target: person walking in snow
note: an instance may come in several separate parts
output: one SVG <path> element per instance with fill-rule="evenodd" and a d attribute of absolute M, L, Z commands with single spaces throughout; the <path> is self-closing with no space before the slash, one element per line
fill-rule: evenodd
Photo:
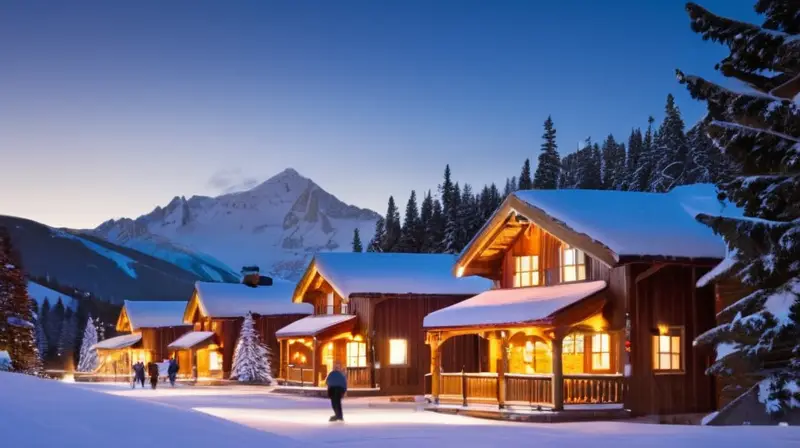
<path fill-rule="evenodd" d="M 168 375 L 169 381 L 172 387 L 176 386 L 175 385 L 176 378 L 179 368 L 179 366 L 174 356 L 169 360 L 168 371 Z"/>
<path fill-rule="evenodd" d="M 157 364 L 151 361 L 148 365 L 148 371 L 150 378 L 151 389 L 156 389 L 158 381 L 159 372 L 159 368 Z"/>
<path fill-rule="evenodd" d="M 134 375 L 134 380 L 133 384 L 135 388 L 135 386 L 138 381 L 144 389 L 145 378 L 144 365 L 140 360 L 133 365 Z"/>
<path fill-rule="evenodd" d="M 339 421 L 343 421 L 343 414 L 341 401 L 347 390 L 347 380 L 345 376 L 342 372 L 341 362 L 336 362 L 333 369 L 326 378 L 326 383 L 328 387 L 328 395 L 330 399 L 334 414 L 329 420 L 330 422 Z"/>

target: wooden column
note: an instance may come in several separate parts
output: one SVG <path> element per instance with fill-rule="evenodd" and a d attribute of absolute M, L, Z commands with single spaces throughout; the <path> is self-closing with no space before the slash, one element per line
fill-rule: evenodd
<path fill-rule="evenodd" d="M 368 331 L 365 340 L 366 347 L 367 353 L 367 357 L 369 376 L 369 387 L 374 389 L 376 386 L 375 352 L 374 347 L 374 335 L 370 334 L 373 332 Z"/>
<path fill-rule="evenodd" d="M 439 333 L 430 334 L 431 368 L 431 392 L 433 403 L 439 404 L 441 373 L 441 368 L 440 337 Z"/>
<path fill-rule="evenodd" d="M 320 371 L 319 360 L 320 362 L 320 356 L 318 356 L 318 342 L 315 336 L 312 341 L 312 386 L 316 387 L 319 386 L 318 375 Z"/>
<path fill-rule="evenodd" d="M 501 333 L 501 347 L 500 351 L 501 357 L 501 361 L 498 367 L 498 404 L 499 408 L 503 408 L 505 405 L 507 393 L 506 383 L 506 379 L 505 375 L 509 367 L 509 351 L 510 351 L 508 334 L 503 330 Z"/>
<path fill-rule="evenodd" d="M 552 384 L 553 390 L 552 394 L 553 400 L 553 409 L 557 411 L 563 410 L 563 392 L 564 388 L 563 373 L 563 362 L 562 358 L 563 348 L 563 336 L 557 331 L 554 338 L 552 341 L 552 355 L 553 373 Z"/>

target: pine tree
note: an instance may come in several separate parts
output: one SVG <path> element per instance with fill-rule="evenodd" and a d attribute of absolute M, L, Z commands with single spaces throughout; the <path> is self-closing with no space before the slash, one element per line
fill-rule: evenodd
<path fill-rule="evenodd" d="M 620 154 L 620 147 L 613 136 L 610 133 L 604 142 L 601 150 L 602 154 L 602 179 L 603 189 L 610 190 L 615 190 L 617 186 L 621 183 L 621 177 L 624 172 L 624 150 Z"/>
<path fill-rule="evenodd" d="M 650 182 L 655 163 L 656 154 L 654 153 L 653 140 L 653 129 L 654 119 L 651 115 L 648 119 L 648 127 L 642 142 L 642 149 L 639 158 L 638 164 L 630 168 L 634 171 L 630 174 L 629 188 L 632 191 L 649 191 Z"/>
<path fill-rule="evenodd" d="M 655 160 L 652 176 L 647 191 L 658 192 L 666 192 L 675 186 L 683 183 L 682 177 L 684 172 L 687 153 L 686 137 L 684 131 L 684 124 L 679 109 L 674 103 L 674 97 L 669 93 L 665 108 L 665 118 L 658 131 L 658 137 L 655 141 L 655 146 L 654 150 Z"/>
<path fill-rule="evenodd" d="M 41 361 L 44 361 L 45 356 L 48 351 L 48 343 L 42 320 L 42 314 L 40 311 L 37 315 L 37 318 L 35 322 L 36 327 L 35 330 L 35 338 L 37 347 L 38 355 Z"/>
<path fill-rule="evenodd" d="M 688 154 L 686 162 L 686 169 L 683 180 L 683 184 L 706 183 L 718 183 L 727 179 L 729 174 L 727 165 L 722 154 L 708 135 L 708 125 L 704 119 L 690 129 L 687 133 L 687 138 Z"/>
<path fill-rule="evenodd" d="M 382 252 L 391 252 L 395 251 L 399 241 L 401 232 L 401 226 L 399 212 L 392 195 L 389 198 L 386 216 L 384 221 L 385 229 L 385 236 L 383 240 Z"/>
<path fill-rule="evenodd" d="M 57 356 L 57 352 L 61 330 L 63 324 L 65 309 L 61 297 L 58 297 L 56 304 L 50 309 L 46 322 L 45 331 L 48 341 L 49 352 L 45 356 L 46 359 L 55 359 Z"/>
<path fill-rule="evenodd" d="M 367 252 L 382 252 L 385 236 L 385 226 L 383 218 L 379 218 L 376 222 L 375 228 L 375 232 L 367 248 Z"/>
<path fill-rule="evenodd" d="M 549 115 L 544 124 L 545 131 L 542 137 L 544 141 L 541 147 L 541 152 L 538 159 L 538 164 L 535 175 L 533 186 L 538 189 L 556 189 L 558 186 L 561 168 L 560 164 L 561 160 L 557 149 L 556 138 L 556 131 L 551 117 Z"/>
<path fill-rule="evenodd" d="M 533 184 L 531 174 L 530 160 L 526 159 L 523 165 L 519 179 L 518 190 L 527 190 L 531 189 Z"/>
<path fill-rule="evenodd" d="M 420 251 L 422 232 L 420 229 L 421 224 L 415 191 L 413 189 L 407 203 L 400 239 L 397 246 L 397 252 L 403 252 L 416 253 Z"/>
<path fill-rule="evenodd" d="M 573 189 L 578 188 L 578 162 L 579 154 L 577 152 L 566 155 L 562 160 L 561 165 L 562 170 L 561 172 L 559 182 L 559 188 L 564 189 Z"/>
<path fill-rule="evenodd" d="M 718 316 L 727 322 L 698 337 L 696 344 L 724 344 L 734 350 L 714 363 L 707 373 L 740 378 L 753 378 L 758 381 L 759 397 L 768 412 L 777 413 L 800 406 L 800 279 L 800 150 L 800 4 L 793 0 L 761 0 L 756 3 L 756 12 L 766 16 L 762 27 L 718 16 L 693 3 L 686 4 L 693 30 L 706 39 L 727 45 L 730 53 L 716 68 L 725 76 L 735 78 L 749 85 L 750 91 L 736 92 L 696 76 L 688 76 L 678 71 L 678 80 L 686 86 L 693 97 L 708 102 L 708 133 L 734 163 L 739 171 L 737 176 L 718 185 L 722 196 L 744 208 L 745 219 L 704 216 L 697 217 L 723 237 L 728 247 L 728 260 L 716 275 L 735 277 L 755 291 L 722 311 Z M 714 279 L 708 275 L 703 281 Z"/>
<path fill-rule="evenodd" d="M 433 199 L 430 189 L 425 195 L 421 205 L 420 216 L 420 231 L 421 233 L 420 252 L 425 253 L 431 253 L 436 244 L 434 240 L 432 240 L 431 227 L 433 216 Z"/>
<path fill-rule="evenodd" d="M 77 371 L 82 372 L 93 372 L 99 366 L 99 360 L 97 351 L 94 347 L 98 342 L 98 335 L 94 321 L 89 314 L 81 342 L 79 362 L 78 364 Z"/>
<path fill-rule="evenodd" d="M 27 282 L 23 272 L 19 255 L 14 249 L 9 232 L 5 227 L 0 227 L 0 348 L 6 350 L 11 358 L 13 371 L 31 374 L 38 374 L 42 367 L 35 338 L 35 326 L 33 312 L 27 290 Z"/>
<path fill-rule="evenodd" d="M 362 242 L 361 241 L 358 228 L 354 228 L 352 246 L 352 251 L 355 252 L 363 252 Z"/>
<path fill-rule="evenodd" d="M 75 339 L 77 335 L 77 324 L 76 319 L 71 309 L 67 308 L 65 312 L 64 318 L 58 342 L 57 355 L 60 359 L 64 356 L 71 356 L 72 354 L 75 343 Z"/>
<path fill-rule="evenodd" d="M 272 383 L 273 379 L 269 359 L 270 355 L 268 347 L 261 343 L 259 334 L 255 328 L 252 313 L 248 313 L 244 320 L 238 340 L 234 351 L 231 378 L 241 382 Z"/>
<path fill-rule="evenodd" d="M 465 184 L 462 190 L 458 213 L 458 232 L 455 247 L 458 253 L 465 247 L 480 227 L 481 223 L 477 208 L 477 202 L 475 197 L 472 192 L 472 188 L 469 184 Z"/>
<path fill-rule="evenodd" d="M 516 182 L 514 179 L 513 183 L 511 178 L 506 178 L 506 180 L 502 196 L 504 200 L 506 198 L 516 190 Z"/>
<path fill-rule="evenodd" d="M 452 189 L 449 201 L 449 207 L 445 213 L 444 252 L 454 254 L 460 252 L 459 243 L 460 245 L 460 221 L 459 217 L 460 199 L 461 195 L 458 183 L 456 183 Z"/>
<path fill-rule="evenodd" d="M 591 139 L 587 138 L 584 148 L 577 152 L 576 163 L 577 167 L 576 172 L 577 189 L 593 189 L 598 190 L 603 188 L 602 175 L 602 155 L 599 145 L 591 143 Z"/>
<path fill-rule="evenodd" d="M 620 187 L 621 190 L 635 190 L 635 183 L 634 176 L 639 166 L 643 150 L 643 137 L 640 129 L 637 128 L 632 130 L 628 140 L 628 150 L 626 160 L 626 169 L 623 183 Z"/>
<path fill-rule="evenodd" d="M 430 243 L 430 253 L 444 253 L 445 249 L 444 245 L 446 220 L 441 202 L 436 198 L 433 203 L 433 213 L 428 227 L 426 230 Z"/>

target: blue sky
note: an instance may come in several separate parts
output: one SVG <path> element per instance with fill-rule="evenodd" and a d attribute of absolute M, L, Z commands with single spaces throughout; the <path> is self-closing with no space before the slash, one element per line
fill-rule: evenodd
<path fill-rule="evenodd" d="M 518 174 L 525 157 L 538 157 L 543 122 L 550 113 L 556 124 L 561 154 L 573 151 L 587 135 L 598 141 L 610 134 L 626 139 L 632 127 L 645 126 L 649 114 L 660 120 L 666 95 L 673 92 L 688 124 L 700 119 L 705 106 L 692 100 L 674 78 L 674 68 L 718 79 L 712 65 L 725 55 L 724 48 L 702 40 L 692 32 L 681 0 L 444 1 L 139 1 L 135 2 L 6 0 L 0 9 L 0 213 L 31 218 L 53 226 L 92 227 L 111 217 L 138 216 L 168 202 L 174 195 L 215 195 L 229 188 L 264 180 L 290 166 L 346 202 L 383 212 L 390 193 L 403 205 L 412 189 L 435 188 L 448 162 L 456 180 L 478 186 Z M 752 1 L 708 0 L 700 3 L 717 13 L 753 21 Z"/>

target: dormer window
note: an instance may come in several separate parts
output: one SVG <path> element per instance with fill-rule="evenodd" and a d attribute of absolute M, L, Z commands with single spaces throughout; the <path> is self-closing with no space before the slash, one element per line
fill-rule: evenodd
<path fill-rule="evenodd" d="M 529 256 L 519 256 L 515 257 L 514 288 L 523 287 L 536 286 L 540 284 L 539 269 L 539 255 L 531 255 Z"/>
<path fill-rule="evenodd" d="M 586 279 L 586 274 L 585 255 L 581 250 L 565 245 L 564 245 L 561 252 L 561 264 L 562 282 L 572 282 L 584 280 Z"/>

